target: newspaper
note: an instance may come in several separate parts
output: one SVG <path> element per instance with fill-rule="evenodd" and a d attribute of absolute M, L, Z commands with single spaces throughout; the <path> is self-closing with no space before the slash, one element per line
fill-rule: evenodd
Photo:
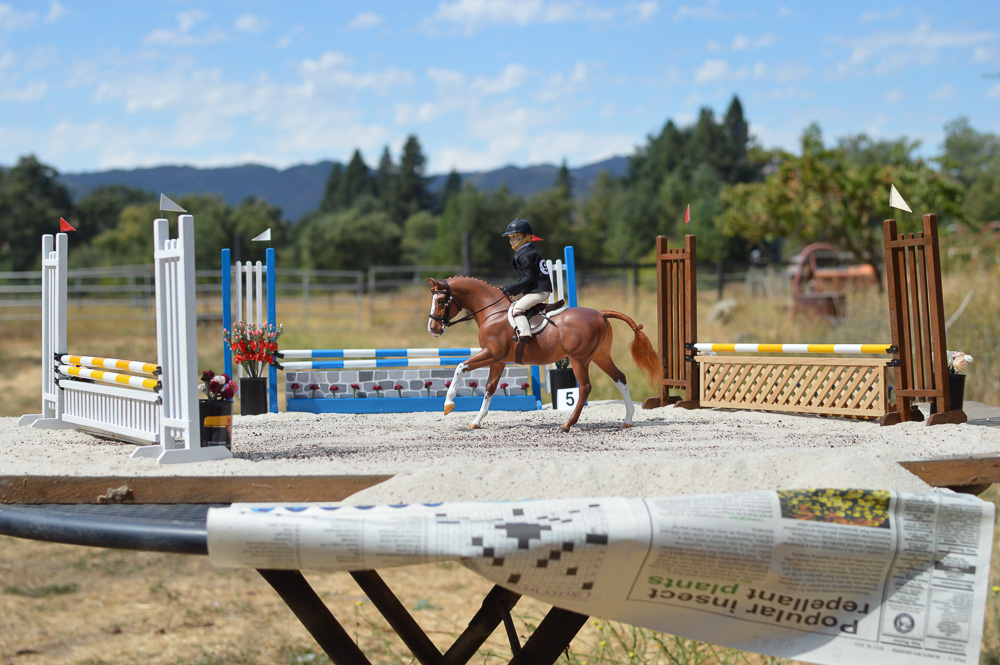
<path fill-rule="evenodd" d="M 208 520 L 209 557 L 215 566 L 303 570 L 366 570 L 454 559 L 497 584 L 564 609 L 748 651 L 826 664 L 978 663 L 987 594 L 994 521 L 994 505 L 968 495 L 849 489 L 816 489 L 637 499 L 609 498 L 356 507 L 333 504 L 275 505 L 240 504 L 210 510 Z"/>

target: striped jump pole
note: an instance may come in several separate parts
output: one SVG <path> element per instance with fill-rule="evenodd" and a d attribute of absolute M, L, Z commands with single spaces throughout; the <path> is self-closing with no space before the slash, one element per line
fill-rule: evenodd
<path fill-rule="evenodd" d="M 126 385 L 131 387 L 159 392 L 162 387 L 161 383 L 158 379 L 148 378 L 83 367 L 76 365 L 67 365 L 59 364 L 56 369 L 61 375 L 119 385 Z"/>
<path fill-rule="evenodd" d="M 828 354 L 891 354 L 896 352 L 897 348 L 891 344 L 870 344 L 804 343 L 785 344 L 781 343 L 722 343 L 700 342 L 687 345 L 689 349 L 704 353 L 724 353 L 728 352 L 747 353 L 785 353 Z"/>
<path fill-rule="evenodd" d="M 334 349 L 324 350 L 318 349 L 281 351 L 277 355 L 282 361 L 280 365 L 282 369 L 289 371 L 316 370 L 367 369 L 395 368 L 454 367 L 482 349 L 476 348 L 404 348 L 400 349 Z M 283 359 L 293 359 L 290 363 Z"/>

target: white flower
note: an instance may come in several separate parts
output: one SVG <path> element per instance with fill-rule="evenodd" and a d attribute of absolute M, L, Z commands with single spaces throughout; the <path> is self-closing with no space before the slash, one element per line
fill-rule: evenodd
<path fill-rule="evenodd" d="M 957 373 L 964 372 L 968 367 L 969 363 L 973 361 L 973 357 L 970 355 L 960 351 L 949 352 L 948 366 L 951 371 Z"/>

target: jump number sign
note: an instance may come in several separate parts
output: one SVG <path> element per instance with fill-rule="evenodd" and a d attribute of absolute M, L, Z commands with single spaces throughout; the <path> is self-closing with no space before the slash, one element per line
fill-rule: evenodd
<path fill-rule="evenodd" d="M 572 388 L 558 389 L 556 392 L 556 410 L 566 410 L 566 411 L 574 409 L 579 399 L 579 387 L 574 387 Z"/>

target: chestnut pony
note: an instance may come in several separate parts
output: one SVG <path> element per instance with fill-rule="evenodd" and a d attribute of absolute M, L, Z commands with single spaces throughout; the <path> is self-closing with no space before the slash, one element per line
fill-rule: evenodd
<path fill-rule="evenodd" d="M 610 319 L 618 319 L 628 324 L 634 333 L 631 354 L 636 363 L 654 382 L 662 370 L 658 356 L 647 337 L 630 317 L 621 312 L 574 307 L 552 317 L 548 325 L 529 339 L 524 346 L 521 360 L 524 365 L 546 365 L 568 356 L 580 389 L 579 399 L 568 420 L 559 427 L 566 433 L 576 424 L 591 390 L 589 368 L 592 361 L 609 375 L 621 392 L 627 410 L 623 427 L 631 427 L 634 408 L 624 375 L 614 363 L 611 356 L 613 336 Z M 443 335 L 448 327 L 462 321 L 474 320 L 479 328 L 480 351 L 458 365 L 446 396 L 444 414 L 454 409 L 454 400 L 463 373 L 489 365 L 490 371 L 482 407 L 470 425 L 470 429 L 479 428 L 488 412 L 490 403 L 505 365 L 515 361 L 516 344 L 513 340 L 513 331 L 506 315 L 510 301 L 498 288 L 475 278 L 458 276 L 442 280 L 430 279 L 432 303 L 427 329 L 435 337 Z M 463 309 L 469 313 L 461 319 L 453 320 Z"/>

